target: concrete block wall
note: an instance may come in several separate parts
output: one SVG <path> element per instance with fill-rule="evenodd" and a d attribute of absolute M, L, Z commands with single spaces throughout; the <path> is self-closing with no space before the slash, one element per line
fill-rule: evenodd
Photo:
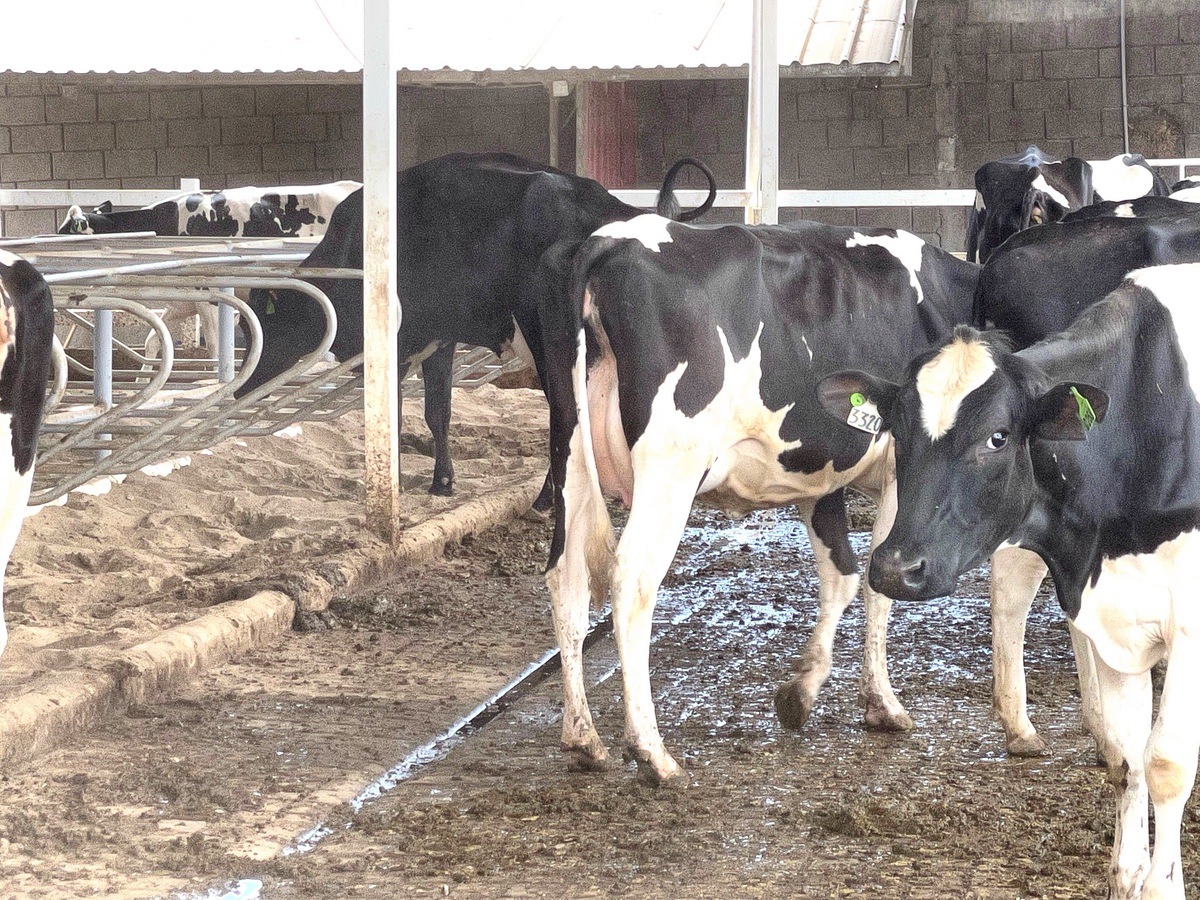
<path fill-rule="evenodd" d="M 358 86 L 280 86 L 151 87 L 136 83 L 96 86 L 14 79 L 0 85 L 0 188 L 175 189 L 181 178 L 200 177 L 202 188 L 315 183 L 361 176 L 361 100 Z M 3 233 L 10 236 L 54 232 L 66 211 L 55 209 L 10 209 L 3 212 Z"/>

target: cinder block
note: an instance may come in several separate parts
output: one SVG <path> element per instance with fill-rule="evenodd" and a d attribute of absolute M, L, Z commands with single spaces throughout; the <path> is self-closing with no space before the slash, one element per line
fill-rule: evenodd
<path fill-rule="evenodd" d="M 200 118 L 202 111 L 201 92 L 197 89 L 170 89 L 152 92 L 150 96 L 151 117 L 157 119 L 169 119 Z"/>
<path fill-rule="evenodd" d="M 1130 105 L 1163 105 L 1183 102 L 1184 98 L 1182 76 L 1170 76 L 1128 78 L 1128 90 Z"/>
<path fill-rule="evenodd" d="M 889 176 L 903 175 L 908 173 L 908 147 L 856 148 L 852 153 L 854 174 L 858 177 L 866 177 L 877 174 L 883 176 L 883 183 L 887 182 Z"/>
<path fill-rule="evenodd" d="M 104 164 L 102 152 L 97 150 L 52 153 L 52 170 L 54 179 L 67 179 L 98 178 L 104 177 Z"/>
<path fill-rule="evenodd" d="M 45 103 L 46 121 L 61 123 L 82 123 L 95 122 L 97 118 L 97 99 L 95 94 L 89 91 L 73 97 L 57 96 L 45 97 Z"/>
<path fill-rule="evenodd" d="M 156 150 L 156 173 L 160 175 L 169 175 L 173 177 L 193 177 L 207 174 L 210 170 L 209 147 L 170 147 Z"/>
<path fill-rule="evenodd" d="M 1096 109 L 1075 110 L 1071 109 L 1061 109 L 1046 117 L 1046 133 L 1048 138 L 1066 140 L 1077 138 L 1092 138 L 1101 136 L 1103 132 L 1101 111 Z"/>
<path fill-rule="evenodd" d="M 1065 22 L 1057 21 L 1014 22 L 1011 26 L 1012 49 L 1014 52 L 1062 49 L 1066 47 L 1066 29 Z"/>
<path fill-rule="evenodd" d="M 168 145 L 172 147 L 184 147 L 210 146 L 220 143 L 222 135 L 221 120 L 213 118 L 199 118 L 197 119 L 174 119 L 167 122 Z"/>
<path fill-rule="evenodd" d="M 136 121 L 119 121 L 115 123 L 115 149 L 142 149 L 165 146 L 167 142 L 167 122 L 154 120 L 140 120 Z"/>
<path fill-rule="evenodd" d="M 958 83 L 984 82 L 987 78 L 987 56 L 982 54 L 959 55 L 957 78 Z"/>
<path fill-rule="evenodd" d="M 861 227 L 870 228 L 888 228 L 912 231 L 911 209 L 900 207 L 881 207 L 879 208 L 861 208 L 857 209 L 856 224 Z"/>
<path fill-rule="evenodd" d="M 1095 49 L 1079 49 L 1075 50 L 1048 50 L 1042 53 L 1043 75 L 1048 79 L 1082 78 L 1096 76 L 1098 72 L 1098 55 Z"/>
<path fill-rule="evenodd" d="M 312 144 L 295 143 L 291 144 L 270 144 L 262 147 L 262 162 L 264 170 L 271 171 L 306 169 L 315 168 L 315 149 Z"/>
<path fill-rule="evenodd" d="M 223 118 L 220 123 L 221 133 L 221 143 L 227 145 L 254 144 L 272 143 L 274 139 L 274 119 L 269 116 Z"/>
<path fill-rule="evenodd" d="M 1154 47 L 1127 47 L 1127 72 L 1128 76 L 1154 75 L 1156 73 Z M 1106 67 L 1104 71 L 1106 75 L 1119 74 L 1119 56 L 1115 67 Z"/>
<path fill-rule="evenodd" d="M 148 91 L 131 92 L 103 93 L 98 95 L 98 118 L 103 121 L 128 121 L 150 118 L 150 100 Z"/>
<path fill-rule="evenodd" d="M 1111 15 L 1106 15 L 1100 18 L 1078 18 L 1067 22 L 1066 30 L 1067 44 L 1068 48 L 1098 48 L 1119 46 L 1119 30 L 1117 18 Z"/>
<path fill-rule="evenodd" d="M 40 234 L 54 234 L 57 230 L 56 210 L 46 208 L 44 209 L 13 209 L 4 211 L 4 236 L 15 237 L 30 236 Z"/>
<path fill-rule="evenodd" d="M 275 142 L 283 143 L 294 142 L 311 142 L 324 141 L 327 137 L 326 121 L 324 115 L 284 115 L 274 117 L 273 133 Z M 511 125 L 511 117 L 507 120 Z M 504 122 L 503 117 L 499 121 Z"/>
<path fill-rule="evenodd" d="M 928 176 L 937 175 L 937 144 L 922 144 L 920 145 L 909 145 L 908 150 L 908 161 L 907 168 L 909 176 Z"/>
<path fill-rule="evenodd" d="M 113 123 L 95 123 L 93 124 L 68 124 L 63 126 L 63 145 L 65 150 L 96 150 L 113 149 L 115 144 Z"/>
<path fill-rule="evenodd" d="M 361 88 L 356 85 L 310 85 L 308 89 L 308 111 L 314 113 L 361 112 Z"/>
<path fill-rule="evenodd" d="M 1195 45 L 1161 46 L 1157 48 L 1155 54 L 1157 74 L 1162 75 L 1178 74 L 1183 75 L 1192 75 L 1200 70 L 1200 43 Z"/>
<path fill-rule="evenodd" d="M 105 177 L 112 178 L 144 178 L 156 175 L 155 150 L 148 148 L 129 148 L 123 149 L 119 148 L 111 151 L 105 151 Z"/>
<path fill-rule="evenodd" d="M 797 98 L 797 116 L 801 122 L 810 119 L 829 119 L 848 118 L 851 113 L 851 90 L 839 90 L 837 91 L 821 91 L 800 93 Z"/>
<path fill-rule="evenodd" d="M 1003 114 L 1013 109 L 1013 86 L 1011 82 L 989 82 L 987 86 L 987 94 L 986 107 L 989 115 Z"/>
<path fill-rule="evenodd" d="M 97 178 L 89 178 L 85 179 L 72 179 L 70 183 L 71 190 L 118 190 L 122 188 L 122 183 L 119 179 Z"/>
<path fill-rule="evenodd" d="M 17 96 L 0 97 L 0 123 L 11 126 L 41 124 L 46 122 L 45 111 L 45 98 L 41 96 Z"/>
<path fill-rule="evenodd" d="M 1035 80 L 1043 76 L 1042 57 L 1041 52 L 1025 52 L 1021 53 L 989 53 L 986 57 L 987 79 L 991 82 L 1006 82 Z"/>
<path fill-rule="evenodd" d="M 1185 140 L 1185 155 L 1189 157 L 1200 157 L 1200 133 L 1186 135 Z"/>
<path fill-rule="evenodd" d="M 914 118 L 932 118 L 936 111 L 936 91 L 934 87 L 916 87 L 910 88 L 906 91 L 907 99 L 907 115 Z"/>
<path fill-rule="evenodd" d="M 11 152 L 11 140 L 10 129 L 4 126 L 0 126 L 0 154 L 6 154 Z"/>
<path fill-rule="evenodd" d="M 1013 84 L 1013 104 L 1015 109 L 1062 109 L 1067 107 L 1069 102 L 1068 85 L 1066 81 L 1039 80 L 1030 82 L 1017 82 Z"/>
<path fill-rule="evenodd" d="M 62 138 L 62 126 L 55 124 L 53 125 L 32 125 L 14 126 L 11 130 L 12 151 L 16 153 L 59 150 L 63 149 Z"/>
<path fill-rule="evenodd" d="M 1126 27 L 1126 39 L 1129 46 L 1156 46 L 1175 45 L 1180 42 L 1179 18 L 1175 16 L 1132 16 L 1127 18 Z"/>
<path fill-rule="evenodd" d="M 1072 154 L 1085 159 L 1093 159 L 1097 160 L 1108 159 L 1123 151 L 1123 139 L 1118 136 L 1105 136 L 1101 135 L 1087 136 L 1080 135 L 1074 138 L 1072 144 Z M 1136 153 L 1137 147 L 1131 147 Z"/>
<path fill-rule="evenodd" d="M 1119 78 L 1088 78 L 1069 81 L 1070 105 L 1071 109 L 1097 109 L 1119 107 L 1121 101 L 1120 82 Z"/>
<path fill-rule="evenodd" d="M 259 115 L 279 116 L 293 114 L 305 114 L 308 110 L 308 98 L 307 87 L 303 85 L 270 85 L 255 88 L 256 99 L 255 112 Z"/>
<path fill-rule="evenodd" d="M 989 116 L 989 134 L 992 141 L 1012 141 L 1024 147 L 1031 143 L 1035 144 L 1043 141 L 1046 137 L 1045 114 L 1042 110 L 1013 110 L 1008 113 Z"/>
<path fill-rule="evenodd" d="M 252 116 L 255 112 L 255 89 L 251 87 L 225 87 L 203 88 L 201 92 L 202 115 L 206 118 Z"/>
<path fill-rule="evenodd" d="M 882 121 L 883 131 L 883 143 L 885 147 L 903 147 L 913 143 L 936 140 L 936 134 L 935 123 L 930 119 L 921 120 L 906 117 L 901 119 L 886 119 Z"/>
<path fill-rule="evenodd" d="M 223 145 L 210 148 L 209 153 L 209 171 L 213 174 L 227 174 L 235 172 L 258 171 L 262 169 L 262 155 L 259 146 L 252 144 L 244 145 Z"/>
<path fill-rule="evenodd" d="M 315 164 L 320 169 L 341 169 L 354 166 L 361 168 L 362 144 L 361 139 L 354 139 L 322 143 L 317 145 L 315 151 Z"/>
<path fill-rule="evenodd" d="M 1113 137 L 1119 139 L 1123 139 L 1123 119 L 1120 109 L 1104 109 L 1100 111 L 1101 117 L 1101 132 L 1103 137 Z M 1123 148 L 1123 142 L 1121 142 L 1119 149 Z M 1106 158 L 1115 154 L 1109 153 Z"/>
<path fill-rule="evenodd" d="M 828 146 L 832 148 L 877 148 L 883 145 L 883 124 L 881 120 L 869 121 L 836 121 L 828 123 Z M 804 129 L 800 129 L 801 143 L 805 136 Z"/>
<path fill-rule="evenodd" d="M 30 182 L 44 181 L 52 178 L 51 155 L 48 151 L 41 153 L 13 153 L 0 157 L 0 181 L 14 183 L 22 186 Z"/>
<path fill-rule="evenodd" d="M 1180 38 L 1182 43 L 1189 44 L 1193 44 L 1200 43 L 1200 13 L 1182 15 L 1179 19 Z"/>

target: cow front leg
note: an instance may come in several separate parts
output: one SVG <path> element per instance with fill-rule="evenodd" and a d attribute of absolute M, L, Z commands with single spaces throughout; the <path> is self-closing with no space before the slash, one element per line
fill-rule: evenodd
<path fill-rule="evenodd" d="M 454 472 L 450 453 L 448 436 L 451 413 L 451 392 L 453 364 L 456 345 L 452 342 L 440 347 L 422 362 L 422 370 L 425 392 L 424 404 L 425 420 L 432 436 L 434 448 L 434 469 L 430 494 L 449 497 L 453 490 Z"/>
<path fill-rule="evenodd" d="M 830 674 L 833 643 L 840 618 L 857 593 L 860 577 L 848 538 L 843 490 L 820 500 L 811 510 L 801 509 L 814 553 L 819 582 L 819 611 L 817 623 L 805 644 L 795 668 L 796 674 L 776 691 L 774 705 L 781 724 L 790 729 L 800 729 L 810 716 L 818 694 Z"/>
<path fill-rule="evenodd" d="M 1072 622 L 1068 622 L 1072 645 L 1075 658 L 1080 689 L 1082 720 L 1082 731 L 1092 737 L 1096 744 L 1097 764 L 1106 768 L 1108 754 L 1094 661 L 1094 649 L 1089 639 L 1078 630 Z"/>
<path fill-rule="evenodd" d="M 1200 649 L 1195 639 L 1177 632 L 1173 640 L 1157 716 L 1151 732 L 1146 754 L 1146 780 L 1155 815 L 1154 851 L 1142 895 L 1143 900 L 1184 900 L 1185 895 L 1180 848 L 1180 834 L 1184 809 L 1195 781 L 1200 743 L 1200 720 L 1195 713 L 1194 691 L 1200 680 Z"/>
<path fill-rule="evenodd" d="M 1037 590 L 1047 572 L 1047 566 L 1036 553 L 1016 547 L 1006 547 L 992 554 L 990 604 L 992 628 L 993 669 L 992 708 L 1004 728 L 1008 754 L 1020 757 L 1038 756 L 1046 751 L 1046 743 L 1037 733 L 1027 714 L 1027 696 L 1023 654 L 1027 617 Z"/>
<path fill-rule="evenodd" d="M 890 683 L 887 659 L 887 629 L 892 603 L 892 599 L 874 590 L 864 581 L 863 589 L 866 619 L 864 658 L 860 684 L 860 699 L 864 708 L 864 720 L 868 729 L 899 732 L 913 730 L 914 722 L 897 697 Z M 887 536 L 894 522 L 897 506 L 896 482 L 890 472 L 884 479 L 877 501 L 877 510 L 872 532 L 872 552 Z"/>
<path fill-rule="evenodd" d="M 1112 900 L 1134 900 L 1138 899 L 1149 868 L 1148 798 L 1144 759 L 1147 749 L 1152 708 L 1152 690 L 1149 672 L 1128 676 L 1111 668 L 1092 649 L 1107 743 L 1109 780 L 1117 790 L 1116 825 L 1108 877 L 1109 895 Z"/>
<path fill-rule="evenodd" d="M 705 462 L 643 452 L 634 462 L 634 491 L 629 517 L 618 546 L 612 597 L 613 626 L 622 668 L 626 717 L 626 742 L 629 755 L 637 762 L 641 780 L 656 785 L 683 773 L 681 768 L 666 750 L 658 728 L 649 678 L 649 651 L 657 590 L 670 565 L 687 521 L 695 491 L 707 466 Z"/>

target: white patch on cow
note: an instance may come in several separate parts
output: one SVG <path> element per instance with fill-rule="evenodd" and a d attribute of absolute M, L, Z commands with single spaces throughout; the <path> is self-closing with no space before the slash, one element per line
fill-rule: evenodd
<path fill-rule="evenodd" d="M 921 402 L 921 414 L 923 426 L 933 441 L 945 435 L 953 426 L 959 409 L 965 397 L 984 384 L 996 369 L 996 364 L 987 346 L 981 342 L 956 338 L 923 366 L 917 376 L 916 384 Z"/>
<path fill-rule="evenodd" d="M 1142 165 L 1127 166 L 1121 153 L 1111 159 L 1091 164 L 1092 172 L 1092 182 L 1095 193 L 1105 200 L 1121 201 L 1135 199 L 1148 194 L 1153 190 L 1154 182 L 1152 173 Z"/>
<path fill-rule="evenodd" d="M 189 220 L 198 215 L 211 223 L 217 216 L 211 201 L 218 194 L 223 196 L 227 213 L 239 224 L 235 236 L 240 236 L 249 220 L 251 208 L 267 194 L 279 196 L 281 208 L 286 209 L 289 197 L 295 197 L 297 209 L 306 210 L 315 217 L 315 221 L 301 225 L 294 231 L 286 232 L 293 237 L 318 236 L 324 234 L 333 211 L 343 199 L 361 187 L 361 183 L 345 180 L 327 184 L 273 187 L 246 186 L 222 191 L 188 192 L 172 198 L 178 209 L 178 234 L 186 234 Z M 188 198 L 200 196 L 199 205 L 194 211 L 187 208 Z M 276 217 L 276 225 L 284 232 L 283 223 Z"/>
<path fill-rule="evenodd" d="M 501 348 L 501 357 L 506 361 L 514 357 L 521 360 L 527 368 L 535 367 L 533 354 L 514 316 L 513 318 L 513 336 L 511 340 L 504 343 Z"/>
<path fill-rule="evenodd" d="M 1115 207 L 1114 212 L 1115 217 L 1135 218 L 1136 217 L 1131 204 L 1132 203 L 1126 202 Z"/>
<path fill-rule="evenodd" d="M 922 260 L 922 249 L 925 243 L 922 239 L 906 231 L 898 230 L 894 237 L 885 235 L 870 237 L 857 232 L 846 243 L 847 248 L 872 245 L 884 248 L 895 257 L 908 270 L 911 284 L 916 292 L 918 305 L 923 301 L 923 291 L 918 278 Z"/>
<path fill-rule="evenodd" d="M 1039 173 L 1035 179 L 1031 182 L 1031 187 L 1041 191 L 1061 205 L 1065 208 L 1069 209 L 1073 208 L 1069 200 L 1062 193 L 1047 182 L 1043 174 Z"/>
<path fill-rule="evenodd" d="M 1200 399 L 1200 305 L 1196 301 L 1197 285 L 1200 285 L 1200 262 L 1150 267 L 1133 271 L 1127 277 L 1129 281 L 1151 292 L 1169 311 L 1180 347 L 1188 363 L 1189 381 L 1194 394 Z"/>
<path fill-rule="evenodd" d="M 1170 194 L 1170 198 L 1185 202 L 1196 203 L 1200 203 L 1200 186 L 1194 187 L 1182 188 Z"/>
<path fill-rule="evenodd" d="M 0 249 L 0 263 L 7 267 L 11 267 L 21 260 L 22 258 L 6 250 Z"/>
<path fill-rule="evenodd" d="M 974 207 L 976 211 L 983 211 L 986 207 L 984 198 L 981 192 L 977 190 L 975 193 Z"/>
<path fill-rule="evenodd" d="M 810 364 L 812 363 L 814 355 L 806 336 L 802 334 L 802 342 L 808 354 Z"/>
<path fill-rule="evenodd" d="M 661 244 L 674 242 L 667 227 L 671 220 L 654 214 L 645 214 L 626 221 L 616 221 L 603 226 L 595 232 L 593 236 L 639 240 L 647 249 L 659 253 Z"/>

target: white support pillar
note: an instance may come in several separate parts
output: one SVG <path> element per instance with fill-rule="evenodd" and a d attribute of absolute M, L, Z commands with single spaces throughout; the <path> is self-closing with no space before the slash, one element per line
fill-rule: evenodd
<path fill-rule="evenodd" d="M 391 0 L 364 0 L 363 144 L 364 220 L 364 384 L 366 518 L 368 527 L 393 543 L 398 537 L 399 477 L 399 430 L 397 334 L 401 312 L 396 297 L 397 78 L 391 43 Z"/>
<path fill-rule="evenodd" d="M 748 224 L 773 224 L 778 222 L 779 77 L 778 52 L 778 0 L 754 0 L 753 13 L 751 59 L 749 69 L 746 156 L 746 188 L 752 197 L 744 218 Z"/>

